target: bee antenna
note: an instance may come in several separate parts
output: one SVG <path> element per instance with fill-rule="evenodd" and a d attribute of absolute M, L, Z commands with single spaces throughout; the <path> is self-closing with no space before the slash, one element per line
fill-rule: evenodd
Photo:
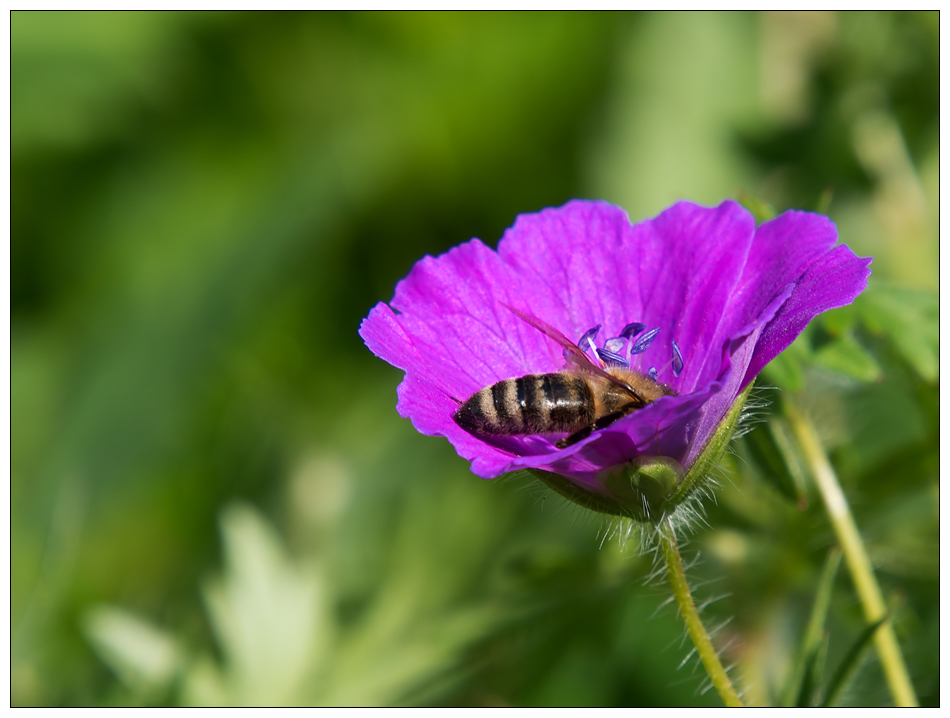
<path fill-rule="evenodd" d="M 453 401 L 458 405 L 462 405 L 463 403 L 462 401 L 450 395 L 449 394 L 449 398 Z"/>

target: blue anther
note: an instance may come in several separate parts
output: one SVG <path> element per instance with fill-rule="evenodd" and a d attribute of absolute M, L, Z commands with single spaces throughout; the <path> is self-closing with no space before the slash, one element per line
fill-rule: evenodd
<path fill-rule="evenodd" d="M 635 341 L 630 349 L 630 354 L 638 354 L 644 352 L 650 345 L 660 330 L 659 328 L 655 328 L 644 334 Z"/>
<path fill-rule="evenodd" d="M 620 334 L 621 337 L 629 339 L 640 333 L 646 328 L 645 324 L 637 322 L 628 324 L 624 327 Z"/>
<path fill-rule="evenodd" d="M 657 381 L 657 379 L 658 373 L 656 368 L 654 367 L 650 367 L 648 371 L 648 375 L 652 380 Z"/>
<path fill-rule="evenodd" d="M 674 376 L 679 376 L 683 369 L 684 363 L 682 355 L 678 346 L 675 341 L 672 341 L 672 348 L 673 354 L 672 369 Z"/>
<path fill-rule="evenodd" d="M 596 352 L 596 347 L 593 341 L 602 326 L 599 324 L 585 332 L 578 342 L 578 346 L 581 350 L 586 352 L 590 349 Z"/>
<path fill-rule="evenodd" d="M 597 349 L 596 351 L 599 358 L 608 366 L 617 366 L 625 368 L 629 368 L 629 363 L 623 357 L 616 353 L 603 349 Z"/>

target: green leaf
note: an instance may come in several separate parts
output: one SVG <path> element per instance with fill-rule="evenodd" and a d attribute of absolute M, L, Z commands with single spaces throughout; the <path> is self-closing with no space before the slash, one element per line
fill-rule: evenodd
<path fill-rule="evenodd" d="M 795 705 L 802 705 L 801 700 L 811 698 L 816 684 L 815 672 L 819 659 L 823 662 L 823 658 L 819 656 L 824 642 L 825 626 L 834 581 L 842 556 L 840 549 L 835 546 L 828 554 L 820 576 L 811 614 L 786 686 L 784 705 L 788 707 Z"/>
<path fill-rule="evenodd" d="M 845 374 L 860 380 L 869 382 L 879 380 L 882 376 L 881 368 L 874 357 L 856 341 L 850 332 L 833 339 L 814 352 L 813 357 L 815 363 L 825 367 Z"/>
<path fill-rule="evenodd" d="M 117 606 L 99 605 L 87 611 L 82 622 L 83 632 L 95 651 L 129 689 L 136 693 L 154 694 L 168 688 L 181 666 L 181 652 L 173 637 L 132 612 Z"/>
<path fill-rule="evenodd" d="M 939 297 L 935 291 L 910 289 L 884 286 L 873 286 L 855 301 L 855 310 L 860 313 L 861 319 L 870 331 L 887 337 L 901 355 L 924 380 L 936 383 L 939 373 Z"/>
<path fill-rule="evenodd" d="M 807 488 L 800 462 L 795 452 L 793 444 L 788 437 L 784 422 L 780 417 L 772 416 L 765 426 L 749 433 L 742 440 L 749 451 L 749 458 L 758 466 L 761 477 L 776 488 L 780 493 L 803 509 L 807 507 Z"/>
<path fill-rule="evenodd" d="M 858 638 L 843 660 L 831 681 L 825 698 L 820 705 L 825 708 L 836 705 L 842 694 L 851 683 L 859 670 L 861 661 L 877 630 L 888 620 L 890 616 L 886 615 L 865 629 Z"/>
<path fill-rule="evenodd" d="M 805 384 L 803 365 L 809 360 L 811 351 L 806 337 L 803 333 L 790 346 L 766 366 L 763 372 L 766 382 L 778 386 L 789 391 L 796 392 L 801 390 Z"/>
<path fill-rule="evenodd" d="M 818 321 L 823 329 L 833 336 L 837 336 L 851 331 L 859 321 L 859 316 L 854 304 L 844 306 L 832 309 L 820 315 Z"/>
<path fill-rule="evenodd" d="M 290 557 L 273 527 L 251 506 L 236 503 L 226 508 L 221 518 L 226 567 L 223 575 L 204 583 L 203 594 L 211 625 L 225 658 L 224 685 L 231 703 L 241 705 L 282 705 L 296 702 L 305 679 L 327 658 L 332 636 L 326 583 L 315 566 L 298 566 Z"/>

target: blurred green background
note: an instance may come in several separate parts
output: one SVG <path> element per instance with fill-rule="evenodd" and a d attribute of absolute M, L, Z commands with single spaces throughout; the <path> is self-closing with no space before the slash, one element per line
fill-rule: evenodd
<path fill-rule="evenodd" d="M 719 705 L 697 665 L 661 579 L 648 580 L 653 560 L 618 538 L 610 523 L 566 504 L 526 478 L 479 481 L 444 440 L 419 435 L 393 410 L 400 373 L 369 354 L 356 334 L 359 321 L 419 259 L 476 236 L 493 246 L 517 215 L 585 196 L 614 201 L 638 221 L 682 197 L 709 204 L 728 198 L 827 212 L 856 253 L 875 257 L 871 287 L 853 307 L 829 313 L 768 369 L 760 424 L 725 461 L 718 500 L 687 546 L 697 598 L 749 700 L 764 705 L 780 700 L 833 537 L 819 498 L 788 452 L 776 461 L 774 413 L 785 393 L 809 408 L 831 453 L 872 556 L 921 702 L 938 705 L 938 486 L 937 399 L 938 13 L 407 14 L 387 13 L 12 13 L 12 281 L 11 684 L 13 705 L 294 704 L 365 705 Z M 827 627 L 827 664 L 831 672 L 865 626 L 849 577 L 842 568 L 835 580 Z M 872 649 L 843 699 L 847 705 L 881 705 L 890 701 Z"/>

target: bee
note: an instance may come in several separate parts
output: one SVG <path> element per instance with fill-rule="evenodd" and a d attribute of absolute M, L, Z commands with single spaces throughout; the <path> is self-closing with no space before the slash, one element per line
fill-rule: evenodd
<path fill-rule="evenodd" d="M 503 380 L 478 391 L 460 406 L 453 416 L 454 421 L 463 429 L 476 436 L 485 435 L 505 436 L 568 433 L 567 437 L 555 442 L 560 450 L 589 437 L 592 432 L 603 428 L 667 395 L 676 395 L 673 390 L 649 377 L 626 367 L 608 365 L 603 368 L 596 366 L 580 348 L 557 330 L 532 315 L 504 305 L 523 320 L 543 333 L 563 348 L 568 364 L 561 372 L 533 374 Z"/>

